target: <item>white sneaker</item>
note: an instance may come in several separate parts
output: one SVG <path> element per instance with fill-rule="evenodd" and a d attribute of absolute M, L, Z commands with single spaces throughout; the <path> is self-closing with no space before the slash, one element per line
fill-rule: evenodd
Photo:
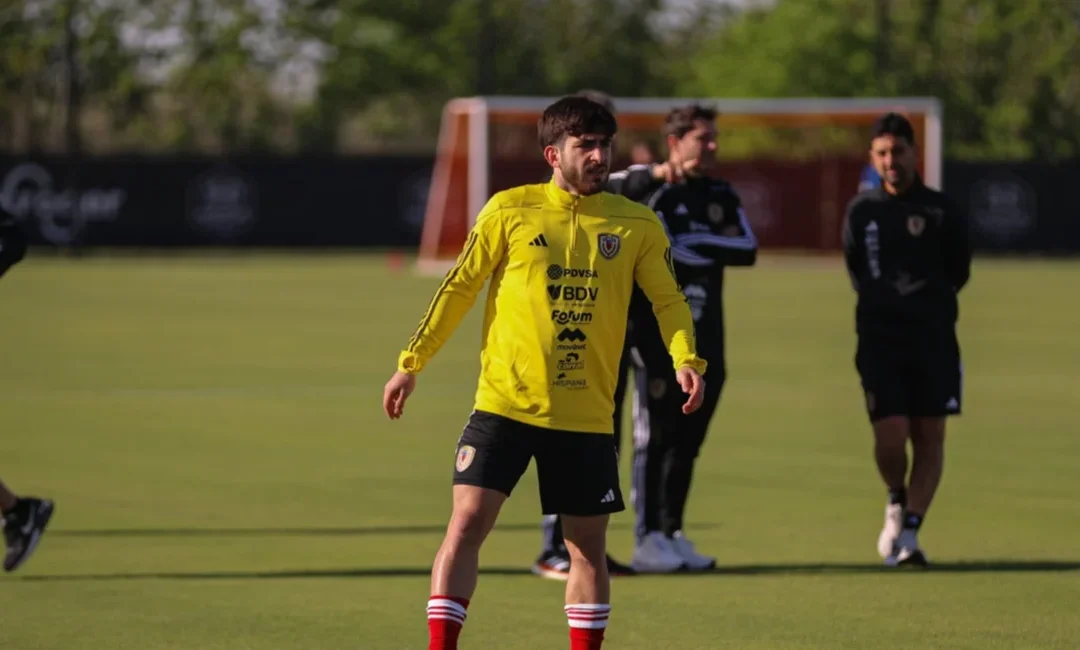
<path fill-rule="evenodd" d="M 647 533 L 635 549 L 631 562 L 632 568 L 639 573 L 671 573 L 680 569 L 684 563 L 683 557 L 675 550 L 672 540 L 658 531 Z"/>
<path fill-rule="evenodd" d="M 903 529 L 895 543 L 895 551 L 885 558 L 886 566 L 916 565 L 926 567 L 929 563 L 924 551 L 919 546 L 916 531 L 911 529 Z"/>
<path fill-rule="evenodd" d="M 902 521 L 903 509 L 900 504 L 890 504 L 886 506 L 884 524 L 879 537 L 877 546 L 880 557 L 886 558 L 893 554 L 895 543 L 902 530 Z"/>
<path fill-rule="evenodd" d="M 715 557 L 707 556 L 697 553 L 694 544 L 683 535 L 682 531 L 677 531 L 672 538 L 672 544 L 675 550 L 682 558 L 687 569 L 694 571 L 698 571 L 707 570 L 715 568 L 717 560 Z"/>

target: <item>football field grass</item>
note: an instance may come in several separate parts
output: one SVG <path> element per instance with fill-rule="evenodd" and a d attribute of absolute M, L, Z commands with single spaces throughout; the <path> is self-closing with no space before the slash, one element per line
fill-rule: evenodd
<path fill-rule="evenodd" d="M 17 573 L 0 575 L 0 648 L 7 650 L 346 650 L 392 650 L 425 648 L 428 571 L 447 519 L 455 442 L 471 408 L 476 375 L 480 309 L 475 309 L 422 377 L 401 421 L 389 422 L 380 411 L 381 390 L 439 280 L 389 271 L 382 257 L 248 255 L 153 258 L 29 259 L 0 281 L 0 478 L 19 491 L 56 498 L 57 512 L 37 554 Z M 934 569 L 883 571 L 875 549 L 885 498 L 872 461 L 870 434 L 854 369 L 853 296 L 838 259 L 766 258 L 754 269 L 729 271 L 726 295 L 730 379 L 699 462 L 687 529 L 702 551 L 720 556 L 720 568 L 709 575 L 623 578 L 613 582 L 613 611 L 605 649 L 1078 648 L 1080 642 L 1080 263 L 979 260 L 960 304 L 965 372 L 964 416 L 950 422 L 945 477 L 921 535 Z M 462 639 L 463 649 L 566 649 L 563 584 L 533 578 L 527 571 L 539 548 L 538 500 L 531 468 L 507 505 L 481 557 L 482 574 Z M 615 556 L 630 559 L 632 515 L 614 516 L 610 537 Z M 623 454 L 623 488 L 629 494 L 629 454 Z"/>

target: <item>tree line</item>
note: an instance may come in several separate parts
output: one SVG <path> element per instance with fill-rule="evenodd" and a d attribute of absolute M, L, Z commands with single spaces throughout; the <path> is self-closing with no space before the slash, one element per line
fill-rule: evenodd
<path fill-rule="evenodd" d="M 285 154 L 375 151 L 427 152 L 433 150 L 442 107 L 450 97 L 480 94 L 554 95 L 597 87 L 617 96 L 822 97 L 937 96 L 945 105 L 946 154 L 952 159 L 1051 160 L 1080 159 L 1080 0 L 765 0 L 760 2 L 623 0 L 0 0 L 0 152 L 126 153 L 261 152 Z"/>

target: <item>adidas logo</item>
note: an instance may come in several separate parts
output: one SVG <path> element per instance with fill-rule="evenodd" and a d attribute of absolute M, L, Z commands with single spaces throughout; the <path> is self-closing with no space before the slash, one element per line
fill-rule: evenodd
<path fill-rule="evenodd" d="M 531 246 L 548 247 L 548 243 L 543 233 L 541 233 L 535 238 L 531 241 L 529 245 Z"/>
<path fill-rule="evenodd" d="M 609 489 L 605 495 L 601 500 L 601 503 L 611 503 L 615 501 L 615 495 L 613 490 Z"/>
<path fill-rule="evenodd" d="M 958 400 L 954 397 L 949 399 L 945 406 L 946 409 L 951 410 L 955 410 L 959 408 Z"/>

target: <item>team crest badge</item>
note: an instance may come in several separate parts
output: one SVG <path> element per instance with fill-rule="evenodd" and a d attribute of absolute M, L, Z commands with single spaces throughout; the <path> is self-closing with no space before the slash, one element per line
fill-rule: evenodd
<path fill-rule="evenodd" d="M 910 215 L 907 219 L 907 228 L 910 234 L 915 237 L 919 237 L 924 231 L 926 223 L 925 218 L 919 215 Z"/>
<path fill-rule="evenodd" d="M 621 240 L 618 235 L 607 233 L 598 234 L 598 243 L 599 251 L 603 257 L 610 260 L 614 258 L 620 250 L 621 244 Z"/>
<path fill-rule="evenodd" d="M 458 472 L 463 472 L 471 465 L 475 457 L 476 449 L 469 445 L 462 445 L 457 451 L 455 467 Z"/>
<path fill-rule="evenodd" d="M 720 223 L 724 218 L 724 210 L 721 204 L 711 203 L 708 207 L 707 211 L 708 217 L 713 223 Z"/>

